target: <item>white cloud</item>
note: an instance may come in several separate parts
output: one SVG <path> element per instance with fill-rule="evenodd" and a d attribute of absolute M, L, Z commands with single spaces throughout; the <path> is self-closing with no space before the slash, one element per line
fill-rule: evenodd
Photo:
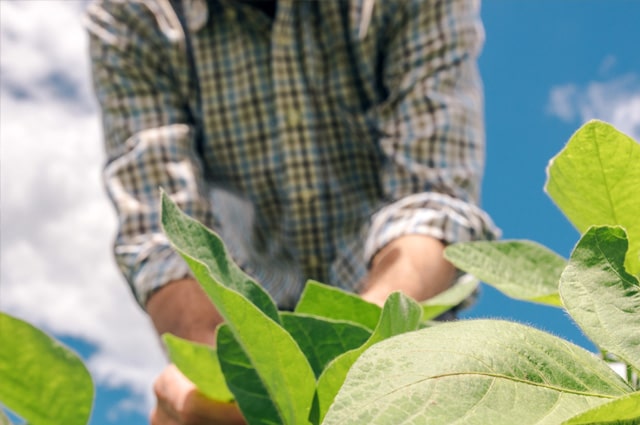
<path fill-rule="evenodd" d="M 567 122 L 573 121 L 576 118 L 577 112 L 575 104 L 575 99 L 578 93 L 578 88 L 573 84 L 568 84 L 566 85 L 553 87 L 550 94 L 548 109 L 549 112 Z"/>
<path fill-rule="evenodd" d="M 146 317 L 135 303 L 125 283 L 118 273 L 110 251 L 111 242 L 115 231 L 115 216 L 102 186 L 101 171 L 103 156 L 98 111 L 93 98 L 89 73 L 86 37 L 79 18 L 86 2 L 80 0 L 2 1 L 0 5 L 0 158 L 1 225 L 0 234 L 0 307 L 56 334 L 80 338 L 95 346 L 97 351 L 86 362 L 99 385 L 131 388 L 144 411 L 150 407 L 152 381 L 165 362 L 159 343 Z"/>
<path fill-rule="evenodd" d="M 578 120 L 585 122 L 591 119 L 599 119 L 609 122 L 622 131 L 640 141 L 640 78 L 634 74 L 629 74 L 615 79 L 604 81 L 593 81 L 583 86 L 572 84 L 559 85 L 551 88 L 547 109 L 549 113 L 567 122 L 574 122 Z"/>
<path fill-rule="evenodd" d="M 614 70 L 616 66 L 618 61 L 615 55 L 607 55 L 603 60 L 600 66 L 598 71 L 601 76 L 606 76 L 606 75 Z"/>

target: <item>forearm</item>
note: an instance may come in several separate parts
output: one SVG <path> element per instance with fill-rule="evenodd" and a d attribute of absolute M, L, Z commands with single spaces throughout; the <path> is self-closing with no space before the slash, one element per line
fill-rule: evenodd
<path fill-rule="evenodd" d="M 424 301 L 436 295 L 450 287 L 456 275 L 456 268 L 444 258 L 443 253 L 445 247 L 442 242 L 432 237 L 421 235 L 405 235 L 394 240 L 377 253 L 373 259 L 370 271 L 361 295 L 366 300 L 381 305 L 392 292 L 400 291 L 418 301 Z"/>
<path fill-rule="evenodd" d="M 159 335 L 167 332 L 192 341 L 214 345 L 216 340 L 216 328 L 223 320 L 199 284 L 192 278 L 170 282 L 154 293 L 149 299 L 146 305 L 147 311 Z"/>
<path fill-rule="evenodd" d="M 483 93 L 477 66 L 477 59 L 484 39 L 477 2 L 466 0 L 448 0 L 440 2 L 422 1 L 406 2 L 405 17 L 388 35 L 382 76 L 391 100 L 380 111 L 377 124 L 381 130 L 379 145 L 385 160 L 379 176 L 384 202 L 371 218 L 364 253 L 365 260 L 373 259 L 363 297 L 379 303 L 395 290 L 400 290 L 418 300 L 424 300 L 432 297 L 450 286 L 456 275 L 455 268 L 443 259 L 444 244 L 494 238 L 497 231 L 491 220 L 478 205 L 484 161 Z"/>

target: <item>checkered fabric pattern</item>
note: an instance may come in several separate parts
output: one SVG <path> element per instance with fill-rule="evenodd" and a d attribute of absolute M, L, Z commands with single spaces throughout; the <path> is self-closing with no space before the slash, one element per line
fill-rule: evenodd
<path fill-rule="evenodd" d="M 183 0 L 181 8 L 165 0 L 102 0 L 91 4 L 87 14 L 94 82 L 103 113 L 106 153 L 105 182 L 120 219 L 114 251 L 120 267 L 143 307 L 150 293 L 170 281 L 190 274 L 184 262 L 171 249 L 159 226 L 159 188 L 163 187 L 184 211 L 221 234 L 236 261 L 266 287 L 282 308 L 292 307 L 308 278 L 356 292 L 376 251 L 405 233 L 430 235 L 447 243 L 496 237 L 497 229 L 477 204 L 484 162 L 484 140 L 482 92 L 476 61 L 484 38 L 476 0 L 417 0 L 377 1 L 337 0 L 309 1 L 279 0 L 274 20 L 252 7 L 233 0 Z"/>

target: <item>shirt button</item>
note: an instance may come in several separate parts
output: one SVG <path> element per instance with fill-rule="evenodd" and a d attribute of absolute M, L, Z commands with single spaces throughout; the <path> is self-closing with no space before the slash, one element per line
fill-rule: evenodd
<path fill-rule="evenodd" d="M 301 115 L 298 111 L 291 109 L 287 114 L 287 123 L 291 126 L 297 126 L 301 121 Z"/>

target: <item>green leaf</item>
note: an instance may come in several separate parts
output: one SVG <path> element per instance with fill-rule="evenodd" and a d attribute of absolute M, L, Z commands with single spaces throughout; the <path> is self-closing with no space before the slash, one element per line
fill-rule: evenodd
<path fill-rule="evenodd" d="M 420 306 L 412 299 L 399 292 L 395 292 L 390 295 L 385 303 L 378 323 L 371 337 L 359 348 L 349 351 L 334 359 L 326 368 L 318 380 L 316 405 L 314 409 L 318 416 L 312 419 L 312 423 L 320 423 L 343 383 L 348 371 L 361 354 L 368 348 L 379 342 L 396 335 L 417 329 L 419 324 L 422 312 Z"/>
<path fill-rule="evenodd" d="M 459 305 L 474 293 L 479 285 L 479 280 L 470 275 L 463 275 L 454 286 L 430 299 L 421 303 L 422 311 L 422 322 L 436 318 L 447 311 Z"/>
<path fill-rule="evenodd" d="M 600 121 L 589 121 L 572 136 L 567 145 L 550 163 L 547 170 L 548 177 L 545 189 L 553 200 L 579 231 L 583 234 L 591 225 L 620 225 L 626 229 L 629 237 L 630 247 L 625 263 L 628 271 L 636 275 L 640 273 L 640 221 L 638 217 L 640 206 L 640 144 L 608 124 Z"/>
<path fill-rule="evenodd" d="M 307 359 L 289 333 L 280 325 L 277 310 L 270 297 L 254 282 L 239 269 L 228 256 L 219 238 L 205 227 L 185 215 L 163 193 L 163 208 L 162 221 L 164 229 L 175 248 L 183 257 L 227 324 L 235 339 L 260 379 L 277 410 L 278 416 L 271 421 L 288 425 L 306 423 L 315 390 L 315 377 Z M 234 383 L 225 376 L 229 388 L 233 391 Z M 241 395 L 233 392 L 240 406 Z M 218 355 L 221 362 L 223 354 L 220 345 Z"/>
<path fill-rule="evenodd" d="M 202 394 L 214 400 L 225 402 L 229 402 L 233 400 L 233 396 L 227 387 L 224 376 L 221 370 L 216 349 L 210 346 L 189 341 L 170 334 L 165 334 L 161 337 L 167 346 L 169 358 L 188 379 L 193 382 Z"/>
<path fill-rule="evenodd" d="M 70 350 L 32 325 L 6 314 L 0 312 L 0 401 L 8 408 L 33 425 L 86 425 L 89 420 L 93 402 L 94 388 L 92 378 L 80 358 Z"/>
<path fill-rule="evenodd" d="M 623 396 L 584 412 L 562 423 L 562 425 L 601 425 L 605 424 L 616 425 L 637 425 L 640 421 L 640 392 L 636 392 L 631 394 Z"/>
<path fill-rule="evenodd" d="M 562 275 L 560 285 L 560 294 L 569 313 L 587 335 L 601 348 L 612 353 L 640 370 L 640 283 L 638 279 L 626 272 L 623 264 L 628 245 L 624 230 L 618 227 L 592 227 L 586 232 L 578 243 L 572 254 L 567 267 Z"/>
<path fill-rule="evenodd" d="M 442 425 L 446 424 L 493 425 L 556 425 L 578 413 L 632 392 L 631 388 L 604 362 L 588 351 L 547 333 L 512 322 L 492 320 L 468 320 L 448 323 L 394 337 L 370 347 L 354 364 L 324 421 L 323 425 L 380 424 L 406 425 L 411 424 Z"/>
<path fill-rule="evenodd" d="M 360 297 L 354 294 L 311 280 L 307 283 L 299 301 L 295 309 L 295 313 L 313 315 L 330 319 L 346 321 L 358 323 L 372 330 L 376 327 L 382 310 L 379 306 L 365 301 Z"/>
<path fill-rule="evenodd" d="M 351 322 L 331 320 L 314 316 L 291 313 L 281 313 L 281 317 L 284 328 L 292 335 L 309 361 L 316 377 L 320 376 L 326 365 L 336 357 L 348 351 L 359 347 L 366 342 L 371 335 L 370 331 L 361 325 Z"/>
<path fill-rule="evenodd" d="M 445 257 L 457 267 L 473 275 L 507 295 L 513 298 L 556 306 L 562 305 L 558 295 L 558 284 L 560 276 L 566 264 L 566 260 L 544 246 L 528 240 L 511 240 L 509 241 L 482 241 L 459 243 L 448 246 L 445 251 Z"/>
<path fill-rule="evenodd" d="M 210 278 L 241 295 L 255 305 L 266 315 L 275 321 L 279 321 L 277 307 L 269 294 L 237 265 L 228 254 L 221 238 L 211 230 L 184 214 L 168 196 L 162 191 L 162 226 L 170 241 L 180 253 L 198 261 L 207 269 Z"/>
<path fill-rule="evenodd" d="M 258 374 L 252 363 L 234 336 L 229 326 L 225 324 L 218 328 L 217 339 L 217 344 L 219 351 L 219 359 L 221 368 L 228 382 L 229 387 L 236 396 L 238 404 L 247 423 L 254 425 L 279 425 L 283 423 L 280 419 L 281 415 L 278 411 L 278 408 L 270 396 L 262 378 Z"/>

